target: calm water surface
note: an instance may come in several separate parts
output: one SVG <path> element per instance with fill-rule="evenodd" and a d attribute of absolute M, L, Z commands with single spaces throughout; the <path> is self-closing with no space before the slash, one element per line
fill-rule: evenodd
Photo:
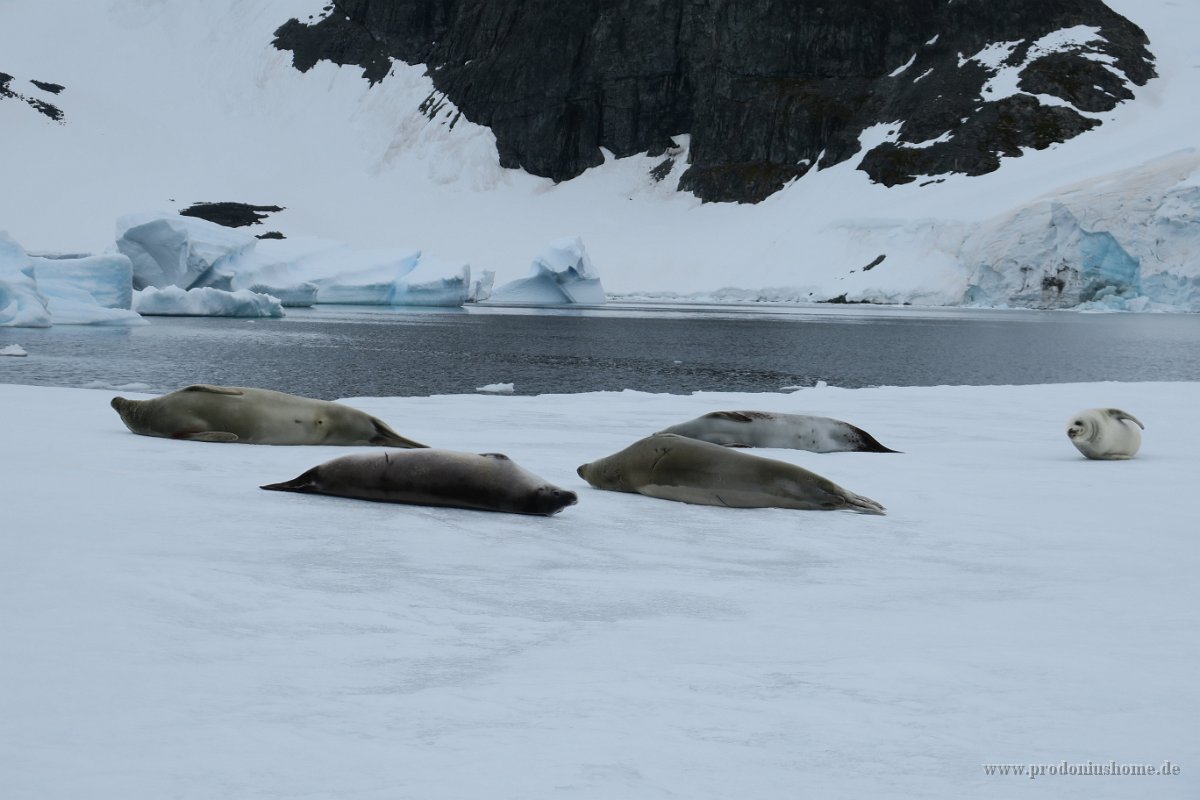
<path fill-rule="evenodd" d="M 0 329 L 0 346 L 19 342 L 29 353 L 28 358 L 0 358 L 0 383 L 113 387 L 136 382 L 156 393 L 199 382 L 272 388 L 323 398 L 464 393 L 492 383 L 513 383 L 518 395 L 627 389 L 677 393 L 705 390 L 772 391 L 824 381 L 837 386 L 1051 383 L 1085 381 L 1200 380 L 1200 315 L 1180 315 L 834 307 L 697 307 L 628 305 L 589 310 L 479 308 L 446 310 L 324 306 L 313 309 L 291 309 L 283 320 L 153 317 L 151 325 L 134 328 L 59 326 L 47 329 Z"/>

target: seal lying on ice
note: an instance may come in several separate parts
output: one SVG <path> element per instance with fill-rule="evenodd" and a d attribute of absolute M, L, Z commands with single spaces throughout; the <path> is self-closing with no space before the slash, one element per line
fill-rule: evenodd
<path fill-rule="evenodd" d="M 755 411 L 719 411 L 706 414 L 689 421 L 666 428 L 659 433 L 671 433 L 726 446 L 741 447 L 765 447 L 798 449 L 821 453 L 850 451 L 891 453 L 898 452 L 882 445 L 867 432 L 844 421 L 826 417 Z"/>
<path fill-rule="evenodd" d="M 380 420 L 362 411 L 342 404 L 258 388 L 228 387 L 197 384 L 148 400 L 131 400 L 121 397 L 114 397 L 111 404 L 130 431 L 142 435 L 198 441 L 288 445 L 374 445 L 404 448 L 422 448 L 427 446 L 401 436 Z"/>
<path fill-rule="evenodd" d="M 743 508 L 774 507 L 810 510 L 829 510 L 844 509 L 882 515 L 885 509 L 877 502 L 844 489 L 826 478 L 789 463 L 747 454 L 718 445 L 673 434 L 653 434 L 617 453 L 578 467 L 578 474 L 594 487 L 606 490 L 638 493 L 652 497 L 689 503 Z"/>
<path fill-rule="evenodd" d="M 1123 460 L 1132 458 L 1139 450 L 1141 443 L 1140 429 L 1145 427 L 1137 418 L 1125 411 L 1113 408 L 1094 408 L 1079 412 L 1068 422 L 1067 435 L 1079 451 L 1087 458 L 1101 460 Z"/>
<path fill-rule="evenodd" d="M 517 465 L 505 455 L 496 453 L 476 454 L 437 449 L 357 454 L 334 459 L 311 469 L 292 480 L 259 487 L 268 490 L 322 494 L 366 500 L 550 516 L 577 502 L 575 493 L 553 485 Z"/>

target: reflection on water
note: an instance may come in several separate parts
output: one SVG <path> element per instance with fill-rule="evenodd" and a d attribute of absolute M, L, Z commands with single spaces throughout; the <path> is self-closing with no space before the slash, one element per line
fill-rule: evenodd
<path fill-rule="evenodd" d="M 471 392 L 488 383 L 514 383 L 521 394 L 631 389 L 677 393 L 704 390 L 772 391 L 824 381 L 836 386 L 974 384 L 1018 384 L 1111 380 L 1200 380 L 1200 316 L 839 306 L 696 306 L 625 304 L 587 309 L 473 307 L 468 310 L 331 306 L 290 310 L 284 319 L 153 318 L 150 326 L 123 328 L 60 326 L 48 329 L 0 329 L 0 345 L 17 342 L 30 352 L 27 358 L 0 358 L 0 382 L 70 386 L 140 384 L 162 392 L 195 382 L 261 386 L 326 398 Z"/>

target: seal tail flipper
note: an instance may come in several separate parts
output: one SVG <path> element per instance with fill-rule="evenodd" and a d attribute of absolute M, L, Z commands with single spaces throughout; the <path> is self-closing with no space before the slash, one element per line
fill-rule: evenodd
<path fill-rule="evenodd" d="M 879 442 L 870 434 L 857 426 L 849 425 L 860 436 L 860 443 L 859 452 L 866 452 L 893 453 L 902 453 L 883 445 Z"/>
<path fill-rule="evenodd" d="M 1143 423 L 1131 414 L 1120 409 L 1107 409 L 1107 413 L 1114 418 L 1118 420 L 1128 420 L 1136 424 L 1140 428 L 1144 430 L 1145 428 Z"/>
<path fill-rule="evenodd" d="M 886 515 L 886 509 L 878 502 L 864 496 L 858 495 L 852 492 L 844 490 L 844 497 L 848 510 L 854 510 L 863 513 L 879 515 Z"/>
<path fill-rule="evenodd" d="M 318 468 L 314 467 L 297 477 L 291 480 L 278 483 L 264 485 L 260 486 L 261 489 L 275 491 L 287 491 L 303 493 L 318 493 L 316 486 L 315 479 Z"/>
<path fill-rule="evenodd" d="M 384 423 L 376 418 L 372 417 L 372 421 L 375 429 L 376 435 L 369 440 L 371 445 L 385 446 L 401 448 L 428 448 L 428 446 L 401 436 Z"/>

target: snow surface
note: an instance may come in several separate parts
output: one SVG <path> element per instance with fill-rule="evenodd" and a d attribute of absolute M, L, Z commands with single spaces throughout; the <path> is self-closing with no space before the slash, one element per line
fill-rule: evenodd
<path fill-rule="evenodd" d="M 314 236 L 367 249 L 409 246 L 495 274 L 501 284 L 525 275 L 530 254 L 562 236 L 583 238 L 612 295 L 652 294 L 714 300 L 849 298 L 941 304 L 1019 302 L 1001 291 L 1023 277 L 1015 273 L 995 283 L 997 295 L 975 280 L 981 254 L 989 262 L 987 230 L 1027 208 L 1038 208 L 1085 183 L 1107 182 L 1130 196 L 1144 171 L 1163 158 L 1195 156 L 1200 144 L 1200 99 L 1195 42 L 1200 40 L 1200 4 L 1161 0 L 1113 0 L 1108 5 L 1146 29 L 1160 77 L 1135 90 L 1136 98 L 1100 115 L 1102 126 L 1058 146 L 1005 159 L 999 172 L 977 177 L 951 175 L 890 188 L 871 184 L 854 159 L 829 169 L 815 170 L 759 205 L 705 204 L 674 189 L 687 163 L 688 132 L 675 137 L 682 147 L 671 173 L 659 182 L 649 175 L 663 157 L 609 158 L 577 179 L 559 184 L 500 166 L 491 132 L 464 119 L 449 127 L 458 110 L 445 101 L 431 120 L 417 109 L 434 90 L 423 66 L 396 65 L 383 83 L 370 88 L 358 68 L 321 63 L 302 75 L 269 43 L 281 21 L 319 14 L 325 0 L 230 0 L 85 3 L 66 14 L 42 0 L 6 0 L 0 37 L 1 69 L 21 79 L 52 80 L 66 87 L 54 100 L 66 114 L 61 125 L 14 101 L 0 102 L 0 120 L 8 145 L 0 155 L 8 191 L 0 194 L 0 225 L 31 250 L 104 253 L 112 244 L 114 219 L 137 209 L 170 214 L 196 201 L 228 200 L 285 206 L 270 222 L 289 237 Z M 1086 233 L 1111 234 L 1126 253 L 1158 251 L 1165 207 L 1195 219 L 1200 198 L 1158 184 L 1138 205 L 1113 205 L 1110 192 L 1078 193 L 1071 211 Z M 1167 247 L 1169 257 L 1141 264 L 1162 276 L 1161 294 L 1146 301 L 1196 309 L 1191 288 L 1200 273 L 1200 257 L 1190 233 Z M 1022 265 L 1040 267 L 1058 254 L 1030 250 Z M 888 259 L 867 273 L 861 269 L 883 252 Z M 1194 164 L 1179 180 L 1194 183 L 1200 171 Z M 1068 30 L 1077 45 L 1092 34 Z M 1047 40 L 1043 49 L 1067 44 Z"/>
<path fill-rule="evenodd" d="M 455 450 L 505 452 L 524 467 L 580 494 L 579 504 L 547 519 L 261 492 L 259 484 L 288 478 L 354 448 L 234 446 L 153 439 L 128 433 L 108 404 L 114 392 L 0 385 L 0 401 L 22 424 L 0 426 L 2 528 L 0 543 L 0 796 L 13 799 L 281 797 L 298 798 L 782 798 L 1192 798 L 1198 790 L 1200 556 L 1191 505 L 1198 475 L 1200 383 L 1106 384 L 1008 387 L 816 388 L 789 394 L 656 395 L 630 392 L 530 397 L 452 396 L 350 400 L 410 437 Z M 888 516 L 691 506 L 588 488 L 574 468 L 672 423 L 725 407 L 830 415 L 857 423 L 904 454 L 762 452 L 809 468 L 886 504 Z M 1097 405 L 1123 407 L 1147 423 L 1142 452 L 1130 462 L 1088 462 L 1064 435 L 1070 414 Z M 982 764 L 1155 763 L 1170 759 L 1183 773 L 1164 777 L 986 777 Z"/>

